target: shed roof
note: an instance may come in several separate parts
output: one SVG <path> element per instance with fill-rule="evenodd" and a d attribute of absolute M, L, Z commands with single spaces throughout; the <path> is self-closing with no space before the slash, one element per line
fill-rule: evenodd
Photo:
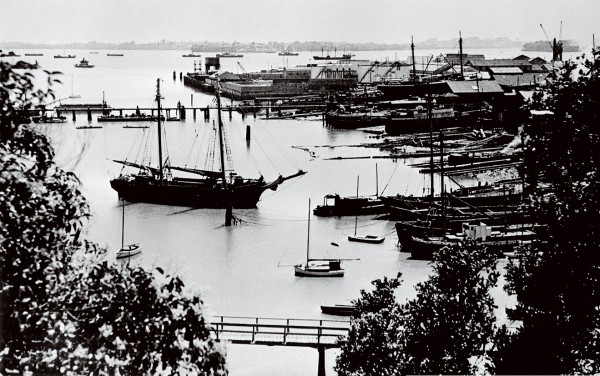
<path fill-rule="evenodd" d="M 490 69 L 491 73 L 495 75 L 500 74 L 521 74 L 524 72 L 518 67 L 490 67 Z"/>
<path fill-rule="evenodd" d="M 515 60 L 523 60 L 530 61 L 530 58 L 528 56 L 524 55 L 520 55 L 512 59 Z"/>
<path fill-rule="evenodd" d="M 448 81 L 447 83 L 452 93 L 457 94 L 486 93 L 502 93 L 504 92 L 498 83 L 492 80 L 486 81 Z"/>
<path fill-rule="evenodd" d="M 494 79 L 501 85 L 510 87 L 514 88 L 523 87 L 527 87 L 536 85 L 545 84 L 545 81 L 547 74 L 543 73 L 524 73 L 520 75 L 508 74 L 505 75 L 503 74 L 494 75 Z"/>
<path fill-rule="evenodd" d="M 523 60 L 501 59 L 493 59 L 489 60 L 469 60 L 466 64 L 476 67 L 502 67 L 529 66 L 532 64 L 528 61 Z"/>

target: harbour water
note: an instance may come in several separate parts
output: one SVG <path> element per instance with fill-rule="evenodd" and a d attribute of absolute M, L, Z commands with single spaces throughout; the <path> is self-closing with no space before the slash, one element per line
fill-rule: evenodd
<path fill-rule="evenodd" d="M 222 118 L 228 133 L 236 171 L 242 176 L 257 177 L 262 174 L 267 181 L 303 169 L 308 174 L 286 182 L 276 191 L 265 191 L 256 209 L 233 210 L 240 224 L 224 227 L 224 210 L 175 207 L 146 204 L 127 204 L 125 211 L 125 242 L 140 242 L 144 252 L 133 261 L 148 266 L 161 266 L 180 275 L 188 287 L 200 292 L 210 314 L 288 318 L 335 319 L 320 312 L 320 304 L 346 303 L 359 296 L 361 289 L 369 289 L 371 280 L 401 273 L 403 282 L 397 294 L 401 301 L 414 297 L 414 285 L 425 280 L 432 269 L 428 262 L 408 259 L 409 253 L 398 251 L 393 223 L 368 216 L 358 217 L 358 232 L 387 236 L 381 245 L 349 243 L 346 236 L 354 232 L 354 217 L 332 218 L 311 218 L 310 256 L 351 259 L 344 263 L 346 274 L 344 278 L 318 279 L 294 277 L 293 265 L 306 259 L 308 200 L 312 200 L 311 210 L 322 201 L 325 194 L 356 195 L 356 176 L 360 176 L 360 195 L 385 194 L 423 194 L 430 181 L 409 164 L 414 160 L 358 159 L 325 160 L 331 157 L 368 157 L 384 155 L 378 148 L 355 147 L 364 143 L 378 143 L 382 141 L 360 130 L 333 130 L 324 126 L 320 118 L 296 120 L 267 120 L 233 113 L 231 120 L 225 111 Z M 101 103 L 103 95 L 112 107 L 155 107 L 156 78 L 160 78 L 164 107 L 175 107 L 178 102 L 187 107 L 213 105 L 214 98 L 184 86 L 178 73 L 192 71 L 194 58 L 182 58 L 183 51 L 119 51 L 124 57 L 108 57 L 105 50 L 94 56 L 83 50 L 65 51 L 78 56 L 74 59 L 52 59 L 62 51 L 42 50 L 44 57 L 23 57 L 19 59 L 40 63 L 43 69 L 63 71 L 63 86 L 56 88 L 59 99 L 79 94 L 79 99 L 65 100 L 61 103 Z M 153 124 L 134 123 L 151 127 L 144 129 L 123 128 L 124 123 L 106 123 L 100 129 L 76 129 L 76 125 L 88 125 L 86 115 L 78 112 L 76 121 L 66 112 L 68 123 L 39 125 L 50 135 L 57 150 L 57 161 L 62 167 L 76 172 L 82 183 L 82 189 L 90 203 L 93 215 L 86 229 L 87 238 L 109 248 L 109 259 L 119 249 L 121 238 L 121 207 L 116 193 L 108 183 L 122 168 L 110 159 L 134 160 L 140 152 L 143 137 L 157 134 Z M 315 375 L 317 368 L 317 352 L 313 349 L 230 345 L 228 359 L 231 375 Z M 189 111 L 185 121 L 164 123 L 170 160 L 173 164 L 203 167 L 216 112 L 212 110 L 210 121 L 206 122 L 200 111 L 195 120 Z M 299 56 L 280 57 L 275 54 L 246 54 L 243 58 L 221 59 L 223 69 L 238 72 L 240 63 L 246 71 L 255 71 L 269 67 L 307 63 L 314 53 L 301 52 Z M 355 52 L 357 59 L 405 58 L 410 51 Z M 475 50 L 489 58 L 518 56 L 521 51 Z M 84 57 L 97 67 L 81 71 L 72 66 Z M 328 375 L 332 373 L 336 350 L 327 350 Z M 246 125 L 251 127 L 252 139 L 248 145 L 245 140 Z M 503 311 L 502 293 L 498 293 L 499 309 Z M 420 51 L 422 55 L 448 51 Z M 202 58 L 215 54 L 202 53 Z"/>

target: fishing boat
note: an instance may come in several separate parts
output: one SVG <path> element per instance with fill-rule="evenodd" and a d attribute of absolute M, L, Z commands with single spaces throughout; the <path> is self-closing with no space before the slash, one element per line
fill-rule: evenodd
<path fill-rule="evenodd" d="M 198 57 L 198 58 L 202 56 L 199 54 L 189 53 L 191 54 L 183 54 L 182 57 Z"/>
<path fill-rule="evenodd" d="M 325 314 L 340 316 L 353 316 L 356 312 L 356 306 L 348 304 L 336 304 L 334 305 L 321 305 L 321 312 Z"/>
<path fill-rule="evenodd" d="M 75 55 L 54 55 L 54 58 L 74 58 L 77 56 Z"/>
<path fill-rule="evenodd" d="M 25 53 L 25 56 L 43 56 L 43 53 Z"/>
<path fill-rule="evenodd" d="M 342 268 L 340 259 L 310 259 L 310 200 L 309 198 L 308 217 L 308 229 L 307 242 L 306 263 L 295 265 L 295 275 L 303 277 L 340 277 L 344 276 L 344 269 Z"/>
<path fill-rule="evenodd" d="M 349 241 L 369 243 L 376 244 L 382 243 L 385 239 L 385 237 L 381 237 L 372 235 L 357 235 L 357 223 L 358 215 L 355 215 L 354 235 L 349 235 L 348 238 Z M 357 178 L 357 193 L 356 197 L 358 198 L 359 188 L 359 175 Z"/>
<path fill-rule="evenodd" d="M 218 80 L 216 93 L 218 121 L 214 130 L 216 134 L 214 140 L 217 144 L 220 170 L 183 167 L 171 165 L 169 158 L 163 151 L 163 142 L 162 116 L 156 118 L 158 134 L 158 166 L 151 166 L 149 161 L 133 162 L 125 160 L 113 160 L 117 163 L 139 169 L 134 173 L 126 173 L 123 169 L 120 175 L 110 181 L 111 187 L 117 192 L 119 197 L 128 201 L 205 208 L 255 208 L 263 192 L 269 189 L 276 190 L 278 186 L 287 180 L 304 174 L 305 172 L 301 170 L 294 174 L 285 177 L 281 175 L 273 181 L 267 181 L 261 176 L 257 178 L 244 178 L 236 174 L 231 166 L 227 171 L 225 165 L 230 159 L 229 152 L 221 118 L 221 103 Z M 160 79 L 158 79 L 156 99 L 159 115 L 161 112 Z M 172 171 L 180 171 L 197 177 L 174 177 Z"/>
<path fill-rule="evenodd" d="M 84 57 L 79 63 L 74 65 L 75 67 L 80 68 L 94 68 L 94 65 L 89 64 L 89 60 L 88 62 Z"/>
<path fill-rule="evenodd" d="M 107 56 L 116 57 L 121 57 L 125 55 L 121 53 L 120 53 L 107 53 Z"/>
<path fill-rule="evenodd" d="M 233 52 L 231 52 L 227 51 L 219 54 L 216 54 L 216 57 L 227 58 L 236 58 L 240 57 L 240 58 L 244 56 L 245 55 Z"/>
<path fill-rule="evenodd" d="M 139 244 L 135 243 L 136 244 L 129 244 L 125 245 L 124 243 L 125 209 L 125 204 L 123 200 L 122 207 L 122 240 L 121 249 L 117 253 L 116 258 L 118 259 L 129 258 L 140 253 L 141 253 L 142 249 Z"/>

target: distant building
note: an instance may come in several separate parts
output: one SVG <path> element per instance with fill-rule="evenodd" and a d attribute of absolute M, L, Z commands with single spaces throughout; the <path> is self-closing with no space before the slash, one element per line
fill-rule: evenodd
<path fill-rule="evenodd" d="M 515 60 L 519 60 L 530 61 L 530 58 L 528 56 L 524 55 L 520 55 L 512 59 Z"/>
<path fill-rule="evenodd" d="M 524 73 L 530 73 L 532 69 L 532 63 L 528 61 L 524 60 L 502 59 L 491 59 L 489 60 L 469 60 L 465 65 L 471 66 L 479 71 L 486 71 L 491 73 L 491 68 L 500 68 L 517 67 Z"/>

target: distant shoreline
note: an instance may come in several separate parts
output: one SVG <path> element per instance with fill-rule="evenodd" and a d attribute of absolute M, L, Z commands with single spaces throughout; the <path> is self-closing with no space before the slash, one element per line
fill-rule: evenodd
<path fill-rule="evenodd" d="M 360 43 L 346 42 L 312 41 L 287 43 L 281 42 L 257 43 L 253 42 L 247 43 L 235 42 L 231 43 L 215 42 L 186 42 L 162 41 L 151 43 L 137 43 L 133 42 L 121 43 L 106 43 L 98 42 L 76 43 L 59 43 L 55 44 L 23 42 L 5 42 L 0 42 L 0 49 L 76 49 L 99 50 L 170 50 L 203 52 L 226 51 L 254 52 L 261 53 L 277 52 L 286 50 L 298 52 L 303 51 L 324 51 L 330 53 L 335 52 L 339 53 L 355 51 L 371 51 L 404 50 L 410 49 L 410 43 Z M 463 46 L 467 49 L 512 48 L 522 48 L 526 41 L 514 41 L 507 38 L 493 38 L 481 39 L 477 37 L 463 38 Z M 458 37 L 447 40 L 430 39 L 415 43 L 415 50 L 440 49 L 449 49 L 458 48 Z"/>

